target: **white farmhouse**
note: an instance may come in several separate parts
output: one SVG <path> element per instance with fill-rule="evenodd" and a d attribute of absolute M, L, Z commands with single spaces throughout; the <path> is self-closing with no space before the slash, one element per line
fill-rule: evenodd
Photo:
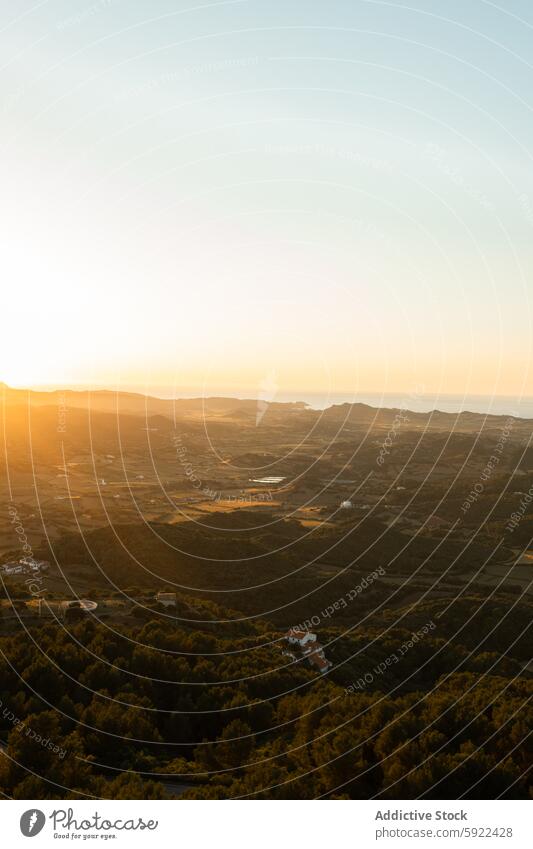
<path fill-rule="evenodd" d="M 292 628 L 286 633 L 286 638 L 291 645 L 298 645 L 302 648 L 309 643 L 316 641 L 317 637 L 314 633 L 297 628 Z"/>

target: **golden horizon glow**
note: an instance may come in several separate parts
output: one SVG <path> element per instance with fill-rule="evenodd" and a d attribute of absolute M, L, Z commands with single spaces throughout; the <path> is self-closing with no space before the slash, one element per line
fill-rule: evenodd
<path fill-rule="evenodd" d="M 532 266 L 530 164 L 508 130 L 524 131 L 520 104 L 476 76 L 474 90 L 506 117 L 498 123 L 482 109 L 464 111 L 463 82 L 431 62 L 431 51 L 416 51 L 420 74 L 390 73 L 387 41 L 374 46 L 385 64 L 365 67 L 370 90 L 361 96 L 360 66 L 354 61 L 327 61 L 332 33 L 291 27 L 285 43 L 272 28 L 218 42 L 232 62 L 212 67 L 213 39 L 194 39 L 194 59 L 159 48 L 171 22 L 149 28 L 153 48 L 137 57 L 136 28 L 125 30 L 115 46 L 120 56 L 107 57 L 105 38 L 92 49 L 67 49 L 69 39 L 91 38 L 85 27 L 58 30 L 52 20 L 46 41 L 52 73 L 42 75 L 40 48 L 28 51 L 35 61 L 12 66 L 21 94 L 0 115 L 3 138 L 1 275 L 6 288 L 0 331 L 0 378 L 10 385 L 81 385 L 191 387 L 210 393 L 259 390 L 264 383 L 275 384 L 277 393 L 412 393 L 421 385 L 427 394 L 533 396 L 533 318 L 527 269 Z M 411 68 L 413 47 L 397 58 Z M 61 62 L 69 54 L 69 73 L 64 75 Z M 179 26 L 192 26 L 186 15 Z"/>

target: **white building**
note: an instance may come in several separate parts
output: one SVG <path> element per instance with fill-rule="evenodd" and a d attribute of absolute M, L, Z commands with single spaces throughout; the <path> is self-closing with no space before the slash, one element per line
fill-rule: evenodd
<path fill-rule="evenodd" d="M 311 666 L 316 668 L 322 674 L 326 673 L 333 664 L 325 656 L 323 645 L 317 642 L 317 635 L 311 632 L 298 628 L 291 628 L 285 636 L 289 644 L 300 646 L 302 659 L 306 659 Z M 285 650 L 284 654 L 290 656 L 294 659 L 297 659 L 293 653 Z"/>
<path fill-rule="evenodd" d="M 34 573 L 47 570 L 49 567 L 49 563 L 45 561 L 37 560 L 29 556 L 27 557 L 23 557 L 18 561 L 9 562 L 0 566 L 0 573 L 7 576 L 22 574 Z"/>
<path fill-rule="evenodd" d="M 286 633 L 286 638 L 291 645 L 298 645 L 302 647 L 312 642 L 315 642 L 317 638 L 316 634 L 302 629 L 292 628 Z"/>

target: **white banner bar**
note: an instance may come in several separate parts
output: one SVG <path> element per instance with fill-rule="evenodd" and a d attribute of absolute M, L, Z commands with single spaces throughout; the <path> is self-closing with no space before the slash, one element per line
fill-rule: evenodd
<path fill-rule="evenodd" d="M 2 847 L 28 846 L 29 840 L 35 838 L 35 847 L 59 846 L 67 842 L 89 845 L 176 847 L 183 846 L 192 849 L 214 846 L 221 849 L 275 849 L 333 847 L 365 849 L 370 846 L 397 847 L 472 847 L 481 846 L 505 849 L 531 849 L 533 842 L 530 822 L 532 801 L 435 801 L 429 802 L 335 801 L 155 801 L 85 801 L 4 801 L 2 808 Z"/>

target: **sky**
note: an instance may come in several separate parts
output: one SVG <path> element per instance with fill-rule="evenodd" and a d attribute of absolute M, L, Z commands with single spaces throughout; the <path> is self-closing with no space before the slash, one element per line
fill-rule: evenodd
<path fill-rule="evenodd" d="M 22 0 L 0 3 L 0 186 L 2 309 L 0 379 L 14 386 L 121 386 L 161 394 L 303 395 L 314 392 L 531 395 L 533 204 L 533 9 L 529 2 L 411 2 L 275 0 L 236 0 L 212 3 L 189 0 Z"/>

